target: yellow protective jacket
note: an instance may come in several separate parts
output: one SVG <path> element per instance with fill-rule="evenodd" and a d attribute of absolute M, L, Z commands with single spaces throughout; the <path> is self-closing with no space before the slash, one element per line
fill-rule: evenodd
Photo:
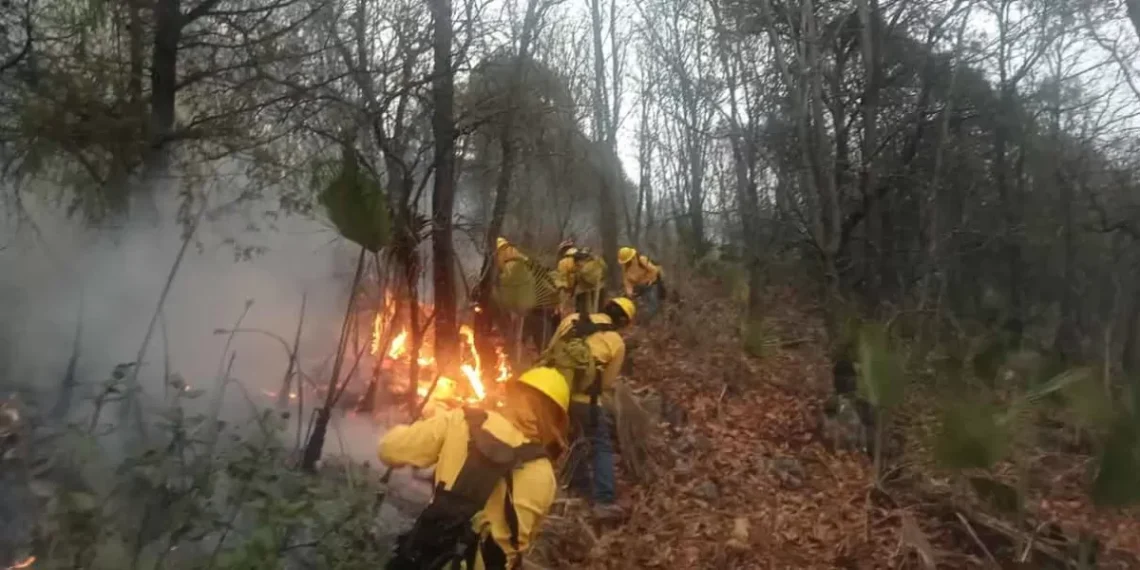
<path fill-rule="evenodd" d="M 622 266 L 624 287 L 627 296 L 632 296 L 637 287 L 651 285 L 657 281 L 662 275 L 662 271 L 660 267 L 654 264 L 645 255 L 638 255 L 635 259 Z"/>
<path fill-rule="evenodd" d="M 601 378 L 601 403 L 608 407 L 612 405 L 612 395 L 617 383 L 625 355 L 625 345 L 621 335 L 614 331 L 603 331 L 592 334 L 585 339 L 595 360 L 599 363 Z M 569 332 L 580 316 L 577 312 L 566 317 L 561 321 L 552 338 L 551 345 L 557 342 Z M 597 324 L 612 324 L 612 320 L 608 315 L 601 313 L 590 314 L 591 321 Z M 586 393 L 572 394 L 572 401 L 589 403 L 590 397 Z"/>
<path fill-rule="evenodd" d="M 555 283 L 560 289 L 573 290 L 576 285 L 575 278 L 576 263 L 572 256 L 567 255 L 560 258 L 556 266 L 555 279 Z"/>
<path fill-rule="evenodd" d="M 525 255 L 520 252 L 516 247 L 510 244 L 508 244 L 497 249 L 495 255 L 495 260 L 497 268 L 501 271 L 505 269 L 508 263 L 515 261 L 519 261 L 527 259 Z"/>
<path fill-rule="evenodd" d="M 421 469 L 435 464 L 435 481 L 450 489 L 467 457 L 469 431 L 463 409 L 455 409 L 409 425 L 395 426 L 379 440 L 378 455 L 381 461 L 392 466 L 412 465 Z M 514 472 L 512 501 L 518 518 L 518 551 L 510 545 L 510 532 L 504 506 L 505 482 L 498 483 L 483 510 L 473 519 L 473 526 L 481 538 L 489 533 L 506 555 L 508 561 L 514 561 L 518 552 L 525 552 L 536 538 L 540 526 L 556 495 L 557 483 L 553 467 L 550 459 L 542 458 L 524 464 Z M 487 418 L 482 427 L 496 438 L 514 448 L 527 442 L 528 438 L 505 417 L 493 411 L 487 411 Z M 479 557 L 473 570 L 481 570 L 485 567 Z"/>

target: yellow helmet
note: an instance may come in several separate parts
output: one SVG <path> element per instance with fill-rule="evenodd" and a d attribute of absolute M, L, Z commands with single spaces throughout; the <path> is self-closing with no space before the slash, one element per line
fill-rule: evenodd
<path fill-rule="evenodd" d="M 628 263 L 633 260 L 637 256 L 637 252 L 634 248 L 630 247 L 623 247 L 619 249 L 618 255 L 618 259 L 619 263 L 623 265 Z"/>
<path fill-rule="evenodd" d="M 547 367 L 534 367 L 525 372 L 517 379 L 520 383 L 528 385 L 543 393 L 557 404 L 564 411 L 568 411 L 570 400 L 570 387 L 565 377 L 555 368 Z"/>
<path fill-rule="evenodd" d="M 626 297 L 616 297 L 610 301 L 612 302 L 622 309 L 622 311 L 626 314 L 630 321 L 633 321 L 636 314 L 636 305 L 632 300 Z"/>
<path fill-rule="evenodd" d="M 496 247 L 496 249 L 500 249 L 509 244 L 508 240 L 501 236 L 497 238 Z"/>

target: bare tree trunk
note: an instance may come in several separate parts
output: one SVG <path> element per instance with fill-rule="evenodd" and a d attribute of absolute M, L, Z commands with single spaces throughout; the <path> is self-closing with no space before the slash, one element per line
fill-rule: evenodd
<path fill-rule="evenodd" d="M 642 245 L 643 220 L 646 216 L 646 211 L 651 195 L 652 174 L 651 165 L 654 147 L 650 126 L 651 90 L 649 81 L 643 81 L 642 85 L 639 133 L 638 132 L 639 155 L 639 175 L 638 198 L 634 219 L 630 233 L 632 240 L 635 244 Z M 643 61 L 643 66 L 647 65 Z"/>
<path fill-rule="evenodd" d="M 1129 309 L 1125 326 L 1121 358 L 1121 368 L 1128 377 L 1136 378 L 1140 369 L 1140 288 L 1136 283 L 1140 275 L 1136 268 L 1133 268 L 1130 278 L 1133 283 Z"/>
<path fill-rule="evenodd" d="M 178 47 L 182 31 L 182 15 L 180 11 L 180 0 L 157 0 L 154 8 L 155 30 L 152 60 L 150 105 L 151 109 L 150 134 L 151 154 L 150 168 L 165 169 L 166 158 L 160 151 L 165 139 L 171 132 L 175 119 L 175 101 L 177 82 L 177 67 Z"/>
<path fill-rule="evenodd" d="M 321 458 L 333 407 L 343 392 L 343 386 L 347 385 L 348 379 L 341 383 L 340 375 L 348 344 L 348 339 L 355 306 L 356 291 L 362 275 L 365 259 L 366 249 L 361 247 L 349 293 L 347 305 L 333 366 L 328 385 L 324 404 L 318 408 L 312 431 L 304 449 L 301 466 L 305 470 L 310 472 L 315 471 L 317 461 Z"/>
<path fill-rule="evenodd" d="M 144 28 L 142 13 L 142 0 L 127 0 L 126 5 L 128 12 L 128 38 L 129 64 L 128 97 L 133 111 L 139 119 L 143 116 L 142 108 L 143 102 L 144 48 Z"/>
<path fill-rule="evenodd" d="M 809 109 L 808 96 L 799 73 L 794 74 L 784 52 L 770 0 L 760 0 L 762 14 L 768 23 L 767 32 L 773 51 L 776 66 L 789 90 L 789 98 L 795 113 L 796 134 L 800 144 L 800 156 L 803 166 L 799 175 L 801 183 L 806 192 L 806 200 L 809 204 L 810 230 L 813 239 L 820 253 L 821 264 L 827 281 L 824 294 L 828 296 L 837 284 L 832 282 L 833 277 L 837 277 L 834 270 L 834 257 L 829 254 L 829 232 L 830 222 L 824 210 L 823 200 L 816 200 L 825 194 L 818 164 L 819 145 L 813 140 L 812 126 L 812 110 L 818 110 L 817 120 L 822 117 L 822 105 Z M 801 19 L 814 18 L 810 13 L 810 6 L 804 6 Z M 832 177 L 829 182 L 834 185 L 835 181 Z M 808 59 L 814 54 L 809 50 Z"/>
<path fill-rule="evenodd" d="M 1075 296 L 1076 276 L 1076 248 L 1074 226 L 1074 186 L 1077 180 L 1068 180 L 1065 174 L 1065 157 L 1061 126 L 1062 96 L 1066 82 L 1064 65 L 1066 41 L 1057 41 L 1056 52 L 1051 75 L 1056 83 L 1049 102 L 1049 126 L 1052 160 L 1051 180 L 1059 194 L 1058 215 L 1061 221 L 1062 241 L 1062 277 L 1059 284 L 1060 323 L 1054 338 L 1054 351 L 1066 362 L 1071 362 L 1080 357 L 1079 351 L 1078 310 Z M 1112 325 L 1110 323 L 1105 330 L 1105 355 L 1111 350 L 1110 338 Z M 1118 314 L 1116 307 L 1120 304 L 1115 302 L 1109 314 Z M 1109 373 L 1109 358 L 1105 357 L 1105 374 Z"/>
<path fill-rule="evenodd" d="M 738 87 L 738 68 L 729 58 L 728 39 L 722 35 L 718 42 L 720 60 L 726 80 L 729 96 L 730 119 L 732 124 L 730 143 L 732 150 L 736 200 L 740 208 L 739 216 L 745 249 L 744 253 L 749 275 L 748 317 L 756 320 L 763 316 L 762 301 L 761 240 L 758 226 L 761 222 L 761 215 L 755 182 L 752 178 L 750 161 L 753 155 L 748 147 L 753 143 L 746 139 L 737 97 Z M 720 10 L 716 0 L 710 0 L 715 25 L 719 29 L 724 29 Z"/>
<path fill-rule="evenodd" d="M 812 0 L 804 0 L 802 10 L 807 47 L 806 51 L 807 61 L 813 63 L 809 78 L 811 93 L 811 118 L 814 128 L 814 143 L 811 155 L 814 159 L 815 186 L 820 195 L 820 220 L 822 228 L 821 243 L 821 264 L 825 279 L 825 303 L 829 306 L 839 300 L 839 277 L 836 265 L 836 256 L 840 247 L 840 208 L 838 190 L 833 175 L 834 163 L 826 149 L 827 127 L 824 121 L 823 104 L 822 71 L 814 62 L 820 62 L 819 47 L 821 40 L 818 30 Z M 829 309 L 827 313 L 827 329 L 833 338 L 837 328 L 834 311 Z"/>
<path fill-rule="evenodd" d="M 432 86 L 433 115 L 432 126 L 434 141 L 435 168 L 432 198 L 432 226 L 435 350 L 439 370 L 446 374 L 458 365 L 459 341 L 457 325 L 457 306 L 454 269 L 455 263 L 452 239 L 452 218 L 454 209 L 455 157 L 454 91 L 451 54 L 453 40 L 451 0 L 431 0 L 434 31 L 433 45 L 434 59 Z"/>
<path fill-rule="evenodd" d="M 485 373 L 495 367 L 495 353 L 490 333 L 493 325 L 493 316 L 498 313 L 498 307 L 493 311 L 486 305 L 490 302 L 495 273 L 492 267 L 495 255 L 497 239 L 501 232 L 507 208 L 511 182 L 515 168 L 516 143 L 514 139 L 518 100 L 525 83 L 525 72 L 530 58 L 531 44 L 541 13 L 540 0 L 528 0 L 518 48 L 508 89 L 507 104 L 499 135 L 500 140 L 501 162 L 491 216 L 485 237 L 485 251 L 480 278 L 473 298 L 483 309 L 475 313 L 474 326 L 476 349 L 480 355 L 480 361 Z"/>
<path fill-rule="evenodd" d="M 941 260 L 944 239 L 942 235 L 942 176 L 951 116 L 954 114 L 957 95 L 957 87 L 962 65 L 961 61 L 965 37 L 964 33 L 973 5 L 971 4 L 964 14 L 957 30 L 952 70 L 946 97 L 946 102 L 939 121 L 935 150 L 928 206 L 925 212 L 927 234 L 926 243 L 926 253 L 927 259 L 923 271 L 919 305 L 920 310 L 926 309 L 929 303 L 933 302 L 935 306 L 935 316 L 931 330 L 937 335 L 940 316 L 939 308 L 948 273 Z"/>
<path fill-rule="evenodd" d="M 883 205 L 878 195 L 876 171 L 873 164 L 878 145 L 878 106 L 881 69 L 879 58 L 880 17 L 877 0 L 859 0 L 858 7 L 861 24 L 861 43 L 864 77 L 864 87 L 861 112 L 863 124 L 863 136 L 861 148 L 860 191 L 865 200 L 869 200 L 867 230 L 869 246 L 867 281 L 867 296 L 872 307 L 879 306 L 887 267 L 886 254 L 883 250 L 884 242 Z"/>
<path fill-rule="evenodd" d="M 1132 24 L 1138 35 L 1140 35 L 1140 0 L 1126 0 L 1127 11 Z"/>
<path fill-rule="evenodd" d="M 620 268 L 615 261 L 618 249 L 618 225 L 615 198 L 621 180 L 620 167 L 614 148 L 615 141 L 610 138 L 611 129 L 604 55 L 603 48 L 600 0 L 588 0 L 591 17 L 591 26 L 594 57 L 593 105 L 594 133 L 601 159 L 597 161 L 600 166 L 598 180 L 600 227 L 603 246 L 603 254 L 607 262 L 606 284 L 609 289 L 616 290 L 620 287 L 621 279 Z M 618 172 L 609 172 L 609 168 L 617 168 Z"/>

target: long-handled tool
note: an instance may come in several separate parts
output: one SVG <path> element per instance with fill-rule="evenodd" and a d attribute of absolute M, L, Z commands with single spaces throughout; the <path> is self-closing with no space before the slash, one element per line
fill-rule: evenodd
<path fill-rule="evenodd" d="M 381 487 L 376 496 L 374 511 L 378 512 L 386 498 L 387 494 L 388 485 L 395 468 L 389 465 L 380 480 Z M 420 418 L 427 404 L 435 390 L 441 377 L 440 373 L 437 373 L 423 399 L 420 403 L 412 419 L 413 422 Z"/>

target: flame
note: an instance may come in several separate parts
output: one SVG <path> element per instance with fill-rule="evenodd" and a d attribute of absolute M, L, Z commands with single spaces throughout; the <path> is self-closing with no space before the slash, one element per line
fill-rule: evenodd
<path fill-rule="evenodd" d="M 488 397 L 487 383 L 482 376 L 482 363 L 476 347 L 475 332 L 471 326 L 463 325 L 459 328 L 460 342 L 459 371 L 469 386 L 467 402 L 479 403 Z M 395 329 L 386 330 L 386 323 L 392 323 L 394 309 L 385 309 L 395 306 L 390 297 L 386 297 L 384 307 L 375 313 L 371 334 L 371 355 L 381 355 L 383 338 L 394 333 Z M 432 400 L 455 400 L 458 384 L 451 378 L 441 376 L 435 392 L 428 394 L 430 382 L 422 378 L 430 378 L 434 375 L 429 373 L 422 376 L 419 385 L 414 388 L 420 397 L 428 397 Z M 378 360 L 410 363 L 408 329 L 403 327 L 391 339 L 386 355 Z M 496 362 L 493 383 L 505 382 L 510 376 L 510 366 L 504 350 L 496 346 Z M 430 344 L 421 346 L 417 362 L 421 370 L 436 371 L 438 365 Z"/>
<path fill-rule="evenodd" d="M 478 400 L 483 400 L 486 396 L 486 391 L 477 369 L 468 364 L 463 364 L 460 368 L 462 372 L 466 375 Z"/>
<path fill-rule="evenodd" d="M 32 564 L 36 561 L 36 556 L 29 556 L 28 557 L 20 561 L 13 564 L 6 569 L 9 570 L 17 570 L 21 569 L 30 568 Z"/>
<path fill-rule="evenodd" d="M 510 377 L 511 373 L 509 363 L 505 351 L 500 347 L 496 347 L 497 364 L 498 374 L 495 380 L 498 383 L 506 382 Z"/>
<path fill-rule="evenodd" d="M 407 338 L 407 331 L 405 330 L 399 333 L 393 340 L 387 356 L 392 359 L 397 359 L 407 352 L 406 348 Z"/>
<path fill-rule="evenodd" d="M 381 324 L 382 318 L 379 313 L 374 317 L 370 354 L 375 355 L 379 352 L 381 339 Z"/>
<path fill-rule="evenodd" d="M 459 330 L 459 334 L 464 337 L 471 357 L 474 361 L 474 366 L 475 370 L 481 370 L 481 365 L 479 355 L 475 347 L 474 332 L 472 328 L 466 325 L 462 325 Z"/>

